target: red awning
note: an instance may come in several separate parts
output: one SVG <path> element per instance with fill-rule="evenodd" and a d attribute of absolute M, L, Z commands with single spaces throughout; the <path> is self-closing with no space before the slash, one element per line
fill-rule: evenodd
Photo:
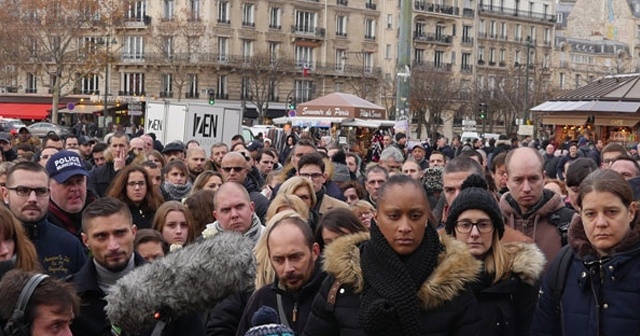
<path fill-rule="evenodd" d="M 52 106 L 51 104 L 39 104 L 17 103 L 0 103 L 0 117 L 11 118 L 23 119 L 30 120 L 42 120 L 46 118 Z"/>

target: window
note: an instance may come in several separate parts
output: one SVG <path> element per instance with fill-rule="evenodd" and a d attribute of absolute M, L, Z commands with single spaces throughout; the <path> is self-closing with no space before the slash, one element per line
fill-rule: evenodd
<path fill-rule="evenodd" d="M 146 1 L 142 0 L 144 1 L 135 1 L 130 4 L 129 5 L 126 15 L 126 18 L 130 21 L 137 21 L 142 22 L 147 14 L 146 13 Z"/>
<path fill-rule="evenodd" d="M 37 77 L 32 73 L 27 73 L 26 93 L 37 93 Z"/>
<path fill-rule="evenodd" d="M 271 64 L 275 64 L 277 61 L 279 57 L 280 49 L 280 43 L 278 42 L 269 42 L 268 46 L 268 50 Z"/>
<path fill-rule="evenodd" d="M 272 29 L 281 29 L 281 9 L 276 7 L 272 8 L 271 8 L 270 12 L 269 23 L 269 28 Z"/>
<path fill-rule="evenodd" d="M 442 51 L 435 51 L 434 54 L 434 67 L 438 68 L 442 68 L 444 66 L 443 62 L 444 56 L 444 52 Z"/>
<path fill-rule="evenodd" d="M 145 77 L 144 73 L 122 73 L 122 87 L 123 95 L 130 95 L 139 96 L 144 94 L 144 81 Z"/>
<path fill-rule="evenodd" d="M 471 62 L 471 53 L 462 53 L 461 67 L 462 71 L 468 72 L 472 69 L 470 64 Z"/>
<path fill-rule="evenodd" d="M 393 29 L 393 14 L 387 14 L 387 29 Z"/>
<path fill-rule="evenodd" d="M 456 53 L 455 51 L 451 51 L 451 64 L 454 65 L 457 63 L 456 57 Z"/>
<path fill-rule="evenodd" d="M 392 48 L 391 44 L 386 44 L 385 51 L 385 58 L 389 59 L 392 58 Z"/>
<path fill-rule="evenodd" d="M 462 37 L 462 42 L 468 44 L 472 43 L 471 33 L 472 27 L 473 26 L 465 25 L 463 26 Z"/>
<path fill-rule="evenodd" d="M 276 83 L 277 82 L 275 79 L 271 79 L 269 83 L 269 100 L 272 101 L 277 101 L 278 99 L 277 93 L 278 89 Z"/>
<path fill-rule="evenodd" d="M 495 48 L 490 48 L 489 51 L 489 60 L 490 66 L 493 63 L 495 63 Z"/>
<path fill-rule="evenodd" d="M 556 23 L 562 23 L 563 21 L 563 14 L 564 13 L 560 12 L 556 14 Z"/>
<path fill-rule="evenodd" d="M 193 21 L 199 21 L 200 19 L 200 9 L 201 5 L 200 0 L 189 0 L 189 11 L 190 19 Z"/>
<path fill-rule="evenodd" d="M 506 51 L 505 49 L 501 49 L 499 55 L 499 62 L 501 66 L 505 66 L 506 64 Z"/>
<path fill-rule="evenodd" d="M 565 75 L 564 73 L 560 73 L 559 76 L 559 83 L 560 89 L 564 89 L 565 87 Z"/>
<path fill-rule="evenodd" d="M 546 19 L 548 14 L 548 4 L 543 4 L 543 18 Z"/>
<path fill-rule="evenodd" d="M 491 38 L 493 38 L 497 37 L 496 28 L 496 22 L 494 21 L 490 21 L 490 25 L 489 26 L 490 30 L 489 33 Z"/>
<path fill-rule="evenodd" d="M 123 58 L 125 61 L 129 61 L 144 60 L 144 36 L 126 36 L 124 40 L 123 53 Z"/>
<path fill-rule="evenodd" d="M 347 17 L 344 15 L 337 15 L 336 18 L 336 36 L 340 36 L 345 37 L 347 36 Z"/>
<path fill-rule="evenodd" d="M 297 10 L 295 18 L 296 19 L 295 23 L 295 27 L 297 32 L 308 32 L 315 33 L 316 23 L 316 12 L 298 11 Z"/>
<path fill-rule="evenodd" d="M 218 37 L 218 47 L 219 61 L 224 61 L 224 62 L 228 61 L 228 40 L 230 40 L 226 37 Z"/>
<path fill-rule="evenodd" d="M 415 64 L 424 64 L 425 60 L 425 51 L 422 49 L 415 49 L 414 54 L 414 60 Z"/>
<path fill-rule="evenodd" d="M 446 27 L 445 26 L 441 24 L 437 24 L 435 28 L 435 38 L 437 41 L 441 41 L 444 39 L 445 31 Z"/>
<path fill-rule="evenodd" d="M 500 33 L 500 39 L 505 40 L 507 39 L 507 24 L 506 22 L 502 22 L 501 24 Z"/>
<path fill-rule="evenodd" d="M 224 23 L 229 24 L 230 22 L 230 13 L 229 11 L 230 5 L 228 1 L 220 1 L 218 4 L 218 15 L 217 19 L 218 23 Z"/>
<path fill-rule="evenodd" d="M 373 72 L 373 66 L 374 62 L 372 53 L 368 52 L 367 52 L 363 54 L 364 59 L 364 63 L 365 69 L 363 70 L 367 73 L 369 73 Z"/>
<path fill-rule="evenodd" d="M 242 25 L 245 26 L 251 27 L 255 27 L 254 10 L 254 5 L 249 3 L 245 3 L 243 6 L 243 18 Z"/>
<path fill-rule="evenodd" d="M 529 2 L 529 10 L 528 14 L 530 18 L 531 17 L 533 16 L 534 8 L 534 2 Z"/>
<path fill-rule="evenodd" d="M 311 81 L 305 80 L 296 80 L 294 84 L 294 96 L 299 102 L 306 101 L 310 100 L 312 96 L 313 92 L 313 85 Z"/>
<path fill-rule="evenodd" d="M 426 23 L 422 21 L 417 21 L 415 27 L 415 36 L 418 37 L 426 37 Z"/>
<path fill-rule="evenodd" d="M 581 76 L 580 74 L 576 74 L 575 77 L 575 88 L 581 87 L 580 86 Z"/>
<path fill-rule="evenodd" d="M 311 47 L 295 45 L 295 66 L 298 68 L 303 68 L 312 69 L 314 63 L 313 59 L 314 51 L 315 50 Z"/>
<path fill-rule="evenodd" d="M 520 24 L 516 24 L 515 29 L 515 40 L 518 41 L 522 41 L 522 28 Z"/>
<path fill-rule="evenodd" d="M 174 16 L 175 1 L 173 0 L 164 0 L 164 7 L 163 5 L 164 10 L 163 19 L 166 20 L 173 20 Z"/>
<path fill-rule="evenodd" d="M 373 19 L 365 19 L 365 39 L 370 39 L 375 40 L 376 34 L 375 35 L 376 25 L 376 21 Z"/>
<path fill-rule="evenodd" d="M 252 99 L 251 94 L 251 85 L 250 78 L 248 77 L 242 77 L 241 82 L 241 99 Z"/>
<path fill-rule="evenodd" d="M 521 54 L 520 50 L 515 50 L 514 55 L 514 62 L 516 66 L 522 64 L 520 60 L 521 60 Z"/>
<path fill-rule="evenodd" d="M 550 39 L 551 33 L 550 28 L 545 28 L 544 31 L 544 44 L 546 45 L 550 45 Z"/>
<path fill-rule="evenodd" d="M 165 57 L 169 58 L 173 57 L 173 37 L 171 36 L 167 36 L 163 37 L 163 52 Z"/>
<path fill-rule="evenodd" d="M 227 76 L 225 75 L 219 75 L 216 89 L 217 94 L 217 98 L 223 98 L 227 97 Z"/>
<path fill-rule="evenodd" d="M 99 85 L 100 77 L 96 74 L 89 74 L 80 78 L 80 93 L 83 94 L 91 94 L 98 93 L 99 91 Z"/>
<path fill-rule="evenodd" d="M 171 98 L 172 96 L 172 75 L 170 74 L 163 74 L 162 77 L 162 90 L 160 93 L 160 97 L 167 98 Z"/>
<path fill-rule="evenodd" d="M 536 27 L 534 26 L 530 26 L 530 31 L 529 36 L 534 44 L 536 40 Z"/>
<path fill-rule="evenodd" d="M 481 46 L 479 47 L 478 48 L 478 59 L 479 63 L 480 61 L 484 62 L 484 54 L 485 48 Z"/>
<path fill-rule="evenodd" d="M 336 65 L 336 71 L 343 72 L 345 69 L 347 58 L 346 51 L 343 49 L 336 49 L 336 57 L 335 61 Z"/>
<path fill-rule="evenodd" d="M 243 61 L 246 62 L 250 62 L 253 55 L 253 41 L 251 40 L 242 40 L 242 53 Z"/>

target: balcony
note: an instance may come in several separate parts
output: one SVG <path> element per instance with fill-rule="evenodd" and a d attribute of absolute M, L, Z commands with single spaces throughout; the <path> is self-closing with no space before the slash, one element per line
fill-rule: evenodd
<path fill-rule="evenodd" d="M 231 23 L 229 18 L 218 18 L 217 21 L 218 25 L 230 25 L 230 23 Z"/>
<path fill-rule="evenodd" d="M 336 32 L 336 37 L 343 38 L 347 38 L 347 33 L 345 32 Z"/>
<path fill-rule="evenodd" d="M 463 16 L 466 17 L 474 17 L 475 15 L 475 11 L 472 9 L 468 8 L 464 8 L 463 11 Z"/>
<path fill-rule="evenodd" d="M 365 40 L 374 41 L 375 41 L 376 38 L 375 35 L 371 34 L 365 34 L 364 37 Z"/>
<path fill-rule="evenodd" d="M 143 63 L 145 60 L 145 55 L 141 53 L 124 53 L 122 56 L 122 62 L 127 63 Z"/>
<path fill-rule="evenodd" d="M 326 31 L 325 28 L 311 27 L 306 26 L 302 25 L 291 25 L 291 32 L 296 35 L 296 37 L 316 39 L 324 39 Z"/>
<path fill-rule="evenodd" d="M 276 30 L 281 30 L 282 28 L 282 26 L 278 24 L 276 24 L 270 23 L 269 25 L 269 29 Z"/>
<path fill-rule="evenodd" d="M 144 16 L 140 15 L 140 16 L 125 17 L 124 20 L 124 27 L 129 28 L 145 28 L 150 25 L 152 20 L 151 16 L 145 15 Z"/>
<path fill-rule="evenodd" d="M 553 24 L 556 20 L 556 16 L 551 14 L 537 13 L 523 10 L 519 10 L 497 6 L 493 6 L 490 4 L 485 4 L 480 7 L 480 10 L 484 12 L 501 16 L 517 17 L 522 20 L 542 22 Z"/>
<path fill-rule="evenodd" d="M 461 72 L 466 73 L 472 73 L 473 71 L 473 66 L 468 64 L 462 64 L 461 67 Z"/>
<path fill-rule="evenodd" d="M 337 0 L 336 4 L 339 5 L 344 6 L 348 6 L 348 0 Z"/>
<path fill-rule="evenodd" d="M 366 8 L 372 10 L 376 10 L 377 8 L 376 4 L 375 4 L 371 2 L 367 2 L 365 5 Z"/>
<path fill-rule="evenodd" d="M 414 41 L 417 41 L 433 43 L 450 45 L 452 42 L 453 38 L 451 35 L 447 35 L 432 33 L 427 33 L 414 31 Z"/>
<path fill-rule="evenodd" d="M 460 11 L 459 7 L 444 5 L 429 3 L 422 1 L 414 1 L 414 9 L 419 11 L 423 11 L 433 13 L 460 16 Z"/>
<path fill-rule="evenodd" d="M 255 28 L 255 22 L 249 22 L 243 21 L 242 24 L 243 27 L 248 28 Z"/>
<path fill-rule="evenodd" d="M 451 72 L 452 68 L 452 64 L 448 63 L 438 62 L 417 61 L 414 60 L 413 65 L 414 69 L 420 70 L 433 71 Z"/>
<path fill-rule="evenodd" d="M 173 98 L 173 92 L 171 91 L 162 91 L 160 92 L 159 93 L 159 97 L 162 98 Z"/>
<path fill-rule="evenodd" d="M 478 33 L 478 38 L 482 39 L 486 39 L 488 36 L 489 35 L 485 32 L 478 32 L 477 35 Z"/>
<path fill-rule="evenodd" d="M 498 67 L 506 67 L 506 61 L 500 61 L 498 65 L 500 66 Z"/>
<path fill-rule="evenodd" d="M 473 45 L 474 43 L 474 38 L 466 36 L 467 37 L 463 36 L 461 40 L 461 43 L 464 45 Z"/>

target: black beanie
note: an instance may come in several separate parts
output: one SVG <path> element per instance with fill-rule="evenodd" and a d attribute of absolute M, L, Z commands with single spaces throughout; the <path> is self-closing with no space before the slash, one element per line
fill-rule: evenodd
<path fill-rule="evenodd" d="M 488 189 L 486 181 L 480 176 L 476 174 L 472 174 L 462 184 L 461 191 L 450 206 L 447 216 L 445 227 L 446 233 L 452 235 L 456 223 L 460 214 L 467 210 L 474 209 L 480 210 L 484 212 L 489 216 L 493 223 L 494 227 L 498 232 L 500 239 L 504 234 L 504 218 L 495 197 Z"/>

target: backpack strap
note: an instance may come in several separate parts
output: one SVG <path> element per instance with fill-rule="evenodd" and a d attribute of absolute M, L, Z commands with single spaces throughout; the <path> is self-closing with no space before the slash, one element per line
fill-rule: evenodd
<path fill-rule="evenodd" d="M 338 292 L 342 284 L 339 280 L 336 279 L 333 283 L 328 293 L 327 298 L 327 309 L 331 311 L 333 311 L 336 301 Z"/>
<path fill-rule="evenodd" d="M 565 207 L 563 207 L 550 214 L 548 219 L 550 223 L 556 227 L 561 237 L 562 245 L 565 246 L 568 244 L 568 231 L 573 217 L 576 213 L 576 211 Z"/>
<path fill-rule="evenodd" d="M 551 263 L 547 272 L 548 287 L 553 298 L 557 312 L 560 312 L 560 304 L 563 292 L 565 287 L 569 269 L 573 258 L 573 251 L 570 246 L 566 245 L 561 249 Z"/>

